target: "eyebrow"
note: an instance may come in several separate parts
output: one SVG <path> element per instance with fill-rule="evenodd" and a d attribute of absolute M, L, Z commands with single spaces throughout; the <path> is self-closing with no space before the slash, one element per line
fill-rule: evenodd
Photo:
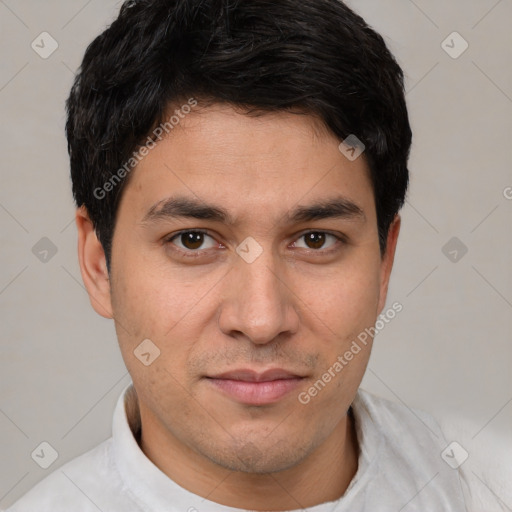
<path fill-rule="evenodd" d="M 164 198 L 152 206 L 143 217 L 141 224 L 151 224 L 163 220 L 182 218 L 189 218 L 212 221 L 232 225 L 237 223 L 228 211 L 221 207 L 184 196 Z M 365 221 L 366 217 L 362 208 L 352 201 L 342 196 L 335 197 L 323 200 L 310 205 L 298 207 L 284 215 L 284 222 L 291 224 L 333 218 Z"/>

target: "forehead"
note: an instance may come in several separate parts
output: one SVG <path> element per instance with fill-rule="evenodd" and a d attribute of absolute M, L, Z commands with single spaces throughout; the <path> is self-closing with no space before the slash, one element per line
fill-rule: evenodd
<path fill-rule="evenodd" d="M 122 202 L 130 204 L 130 209 L 141 219 L 171 196 L 187 197 L 196 203 L 222 204 L 230 220 L 245 210 L 251 214 L 285 216 L 287 211 L 298 204 L 326 202 L 333 197 L 342 197 L 370 216 L 373 203 L 373 190 L 369 176 L 369 171 L 364 155 L 354 161 L 347 159 L 338 148 L 340 142 L 316 117 L 283 112 L 275 112 L 258 116 L 250 116 L 225 105 L 214 105 L 191 113 L 183 117 L 171 133 L 156 144 L 134 169 L 124 192 Z"/>

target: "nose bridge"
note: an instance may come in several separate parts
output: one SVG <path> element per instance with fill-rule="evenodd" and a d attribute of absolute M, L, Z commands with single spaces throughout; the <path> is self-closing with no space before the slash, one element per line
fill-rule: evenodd
<path fill-rule="evenodd" d="M 281 308 L 284 292 L 282 283 L 278 277 L 278 272 L 273 256 L 265 258 L 261 257 L 260 261 L 257 260 L 250 264 L 240 264 L 240 269 L 239 276 L 241 280 L 242 287 L 246 289 L 241 291 L 248 294 L 249 303 L 253 304 L 253 310 L 260 310 L 262 307 L 264 311 L 274 311 Z"/>
<path fill-rule="evenodd" d="M 283 277 L 279 273 L 281 266 L 272 248 L 260 246 L 259 255 L 253 260 L 257 247 L 250 241 L 248 246 L 241 245 L 238 249 L 240 258 L 234 263 L 235 267 L 231 277 L 230 287 L 231 292 L 222 307 L 219 324 L 222 330 L 227 334 L 233 335 L 234 331 L 242 333 L 250 339 L 253 343 L 262 344 L 270 342 L 280 334 L 286 331 L 294 331 L 296 327 L 296 317 L 287 288 L 283 282 Z M 246 257 L 252 252 L 252 257 Z"/>

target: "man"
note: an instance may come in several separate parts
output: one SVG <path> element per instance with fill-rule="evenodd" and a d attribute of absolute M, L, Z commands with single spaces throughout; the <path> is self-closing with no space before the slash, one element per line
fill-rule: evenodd
<path fill-rule="evenodd" d="M 386 401 L 358 389 L 368 363 L 376 324 L 397 314 L 401 304 L 385 305 L 400 225 L 399 211 L 406 195 L 411 134 L 403 90 L 403 74 L 381 37 L 339 0 L 293 0 L 233 2 L 226 0 L 127 0 L 113 24 L 89 46 L 69 98 L 67 129 L 82 276 L 94 310 L 114 321 L 122 355 L 134 383 L 121 395 L 114 415 L 113 437 L 51 474 L 12 507 L 10 511 L 219 511 L 241 510 L 384 511 L 466 510 L 460 472 L 449 467 L 439 455 L 448 443 L 432 417 Z"/>

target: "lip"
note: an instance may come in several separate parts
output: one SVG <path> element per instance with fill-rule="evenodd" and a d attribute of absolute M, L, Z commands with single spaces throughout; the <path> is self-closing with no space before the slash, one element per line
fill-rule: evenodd
<path fill-rule="evenodd" d="M 259 373 L 250 369 L 239 369 L 226 372 L 206 378 L 209 382 L 224 394 L 241 403 L 249 405 L 263 405 L 275 403 L 282 399 L 292 391 L 297 388 L 304 377 L 280 368 L 275 368 Z"/>

